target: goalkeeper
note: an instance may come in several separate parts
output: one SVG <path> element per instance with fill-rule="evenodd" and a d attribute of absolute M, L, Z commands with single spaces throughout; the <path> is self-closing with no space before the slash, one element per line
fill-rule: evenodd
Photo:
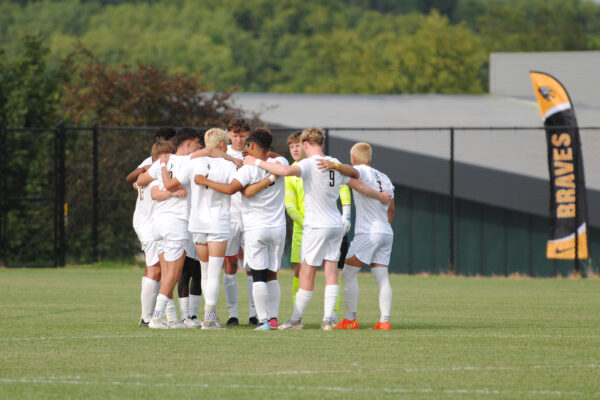
<path fill-rule="evenodd" d="M 302 178 L 294 176 L 285 176 L 285 206 L 287 213 L 293 221 L 293 231 L 290 261 L 294 264 L 293 293 L 293 301 L 295 304 L 295 295 L 299 288 L 299 273 L 301 260 L 300 257 L 300 249 L 302 240 L 304 216 L 304 194 Z M 348 233 L 351 227 L 351 196 L 350 191 L 347 185 L 340 185 L 340 200 L 342 204 L 342 222 L 344 226 L 344 235 L 341 246 L 341 254 L 338 263 L 338 268 L 343 268 L 348 249 Z M 297 131 L 290 134 L 287 142 L 290 153 L 294 161 L 293 165 L 306 157 L 300 140 L 301 132 Z M 334 316 L 337 315 L 341 295 L 338 296 Z"/>

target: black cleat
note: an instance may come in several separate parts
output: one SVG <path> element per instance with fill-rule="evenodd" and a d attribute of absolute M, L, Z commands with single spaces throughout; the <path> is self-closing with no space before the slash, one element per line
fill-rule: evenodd
<path fill-rule="evenodd" d="M 258 320 L 256 316 L 253 316 L 249 318 L 249 326 L 258 326 Z"/>
<path fill-rule="evenodd" d="M 141 318 L 139 325 L 140 328 L 148 328 L 149 326 L 149 322 L 147 322 L 142 319 Z"/>
<path fill-rule="evenodd" d="M 226 323 L 226 326 L 230 327 L 233 326 L 239 326 L 239 322 L 238 318 L 234 317 L 230 317 Z"/>

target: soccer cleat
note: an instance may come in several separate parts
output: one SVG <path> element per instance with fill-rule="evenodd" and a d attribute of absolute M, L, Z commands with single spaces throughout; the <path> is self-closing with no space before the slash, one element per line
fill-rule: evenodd
<path fill-rule="evenodd" d="M 389 330 L 391 329 L 389 321 L 385 321 L 387 322 L 379 322 L 374 326 L 370 329 L 373 330 Z"/>
<path fill-rule="evenodd" d="M 258 320 L 256 316 L 251 316 L 249 319 L 249 326 L 258 326 Z"/>
<path fill-rule="evenodd" d="M 320 329 L 326 331 L 330 331 L 333 329 L 332 326 L 332 320 L 330 319 L 327 319 L 323 320 L 323 321 Z"/>
<path fill-rule="evenodd" d="M 239 326 L 239 322 L 238 318 L 234 317 L 230 317 L 226 323 L 226 326 L 230 327 L 231 326 Z"/>
<path fill-rule="evenodd" d="M 253 329 L 256 331 L 270 331 L 271 329 L 270 323 L 266 322 Z"/>
<path fill-rule="evenodd" d="M 357 319 L 351 320 L 344 318 L 343 320 L 336 325 L 333 329 L 338 330 L 354 330 L 359 329 L 359 325 L 357 321 Z"/>
<path fill-rule="evenodd" d="M 205 320 L 202 322 L 202 326 L 201 329 L 204 330 L 222 330 L 225 329 L 221 327 L 219 323 L 218 325 L 218 321 L 214 320 L 210 321 Z"/>
<path fill-rule="evenodd" d="M 187 325 L 177 320 L 173 321 L 170 321 L 168 324 L 169 329 L 179 329 L 190 328 Z"/>
<path fill-rule="evenodd" d="M 278 327 L 278 323 L 277 318 L 271 318 L 268 323 L 272 329 L 277 329 Z"/>
<path fill-rule="evenodd" d="M 278 330 L 299 330 L 303 329 L 303 324 L 301 320 L 296 321 L 292 320 L 288 320 L 283 324 L 278 326 Z"/>
<path fill-rule="evenodd" d="M 169 325 L 163 320 L 160 320 L 156 318 L 152 318 L 149 323 L 148 326 L 149 328 L 154 329 L 169 329 Z"/>
<path fill-rule="evenodd" d="M 198 319 L 196 318 L 198 317 L 191 317 L 187 316 L 182 322 L 186 327 L 191 328 L 195 328 L 199 326 L 200 324 Z"/>
<path fill-rule="evenodd" d="M 141 328 L 148 328 L 149 324 L 149 322 L 144 321 L 143 317 L 140 321 L 139 326 Z"/>

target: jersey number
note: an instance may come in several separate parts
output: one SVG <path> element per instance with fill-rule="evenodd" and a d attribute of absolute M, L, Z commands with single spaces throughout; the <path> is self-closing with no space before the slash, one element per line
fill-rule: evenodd
<path fill-rule="evenodd" d="M 207 172 L 206 177 L 208 180 L 209 173 L 208 174 Z M 210 186 L 206 185 L 206 189 L 210 188 L 208 187 Z"/>
<path fill-rule="evenodd" d="M 139 188 L 139 200 L 142 201 L 143 201 L 144 192 L 144 188 Z"/>
<path fill-rule="evenodd" d="M 378 180 L 376 181 L 379 186 L 380 193 L 381 192 L 383 192 L 381 181 L 382 180 Z"/>
<path fill-rule="evenodd" d="M 329 170 L 329 176 L 330 180 L 329 185 L 330 187 L 334 187 L 335 185 L 335 175 L 334 171 Z"/>

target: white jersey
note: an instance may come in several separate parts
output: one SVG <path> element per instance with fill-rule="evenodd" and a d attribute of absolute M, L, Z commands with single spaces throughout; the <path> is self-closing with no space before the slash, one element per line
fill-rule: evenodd
<path fill-rule="evenodd" d="M 163 201 L 157 202 L 155 209 L 155 216 L 166 216 L 188 221 L 189 211 L 189 187 L 184 186 L 188 192 L 188 195 L 184 197 L 171 197 Z M 176 171 L 185 160 L 190 160 L 189 156 L 185 156 L 171 155 L 166 165 L 167 172 L 174 176 Z M 161 171 L 160 160 L 158 160 L 149 168 L 148 172 L 150 176 L 158 181 L 159 187 L 161 190 L 165 190 Z"/>
<path fill-rule="evenodd" d="M 356 210 L 356 217 L 355 234 L 364 233 L 381 233 L 393 235 L 393 231 L 388 221 L 387 211 L 389 206 L 383 204 L 377 199 L 364 195 L 353 189 L 353 194 Z M 388 177 L 383 173 L 367 165 L 358 165 L 353 167 L 360 173 L 359 180 L 365 183 L 373 189 L 379 191 L 386 191 L 394 195 L 394 186 Z"/>
<path fill-rule="evenodd" d="M 182 163 L 173 176 L 183 185 L 190 185 L 190 213 L 188 231 L 196 233 L 228 234 L 230 230 L 230 196 L 216 191 L 203 185 L 194 184 L 194 176 L 198 174 L 206 176 L 211 180 L 222 183 L 230 183 L 236 170 L 236 166 L 231 162 L 221 158 L 199 157 Z"/>
<path fill-rule="evenodd" d="M 154 207 L 156 203 L 151 196 L 151 189 L 159 183 L 155 180 L 147 185 L 138 189 L 138 197 L 137 195 L 135 210 L 133 216 L 133 227 L 141 243 L 144 243 L 153 240 L 153 229 L 152 227 Z"/>
<path fill-rule="evenodd" d="M 242 211 L 244 231 L 282 226 L 286 225 L 285 214 L 285 179 L 277 179 L 274 183 L 250 198 L 242 197 Z M 253 165 L 243 165 L 236 173 L 234 177 L 244 187 L 262 180 L 271 174 L 267 171 Z M 287 159 L 281 157 L 267 159 L 268 162 L 277 162 L 284 165 L 288 165 Z"/>
<path fill-rule="evenodd" d="M 151 166 L 153 164 L 152 157 L 150 156 L 146 158 L 137 168 L 138 169 L 142 168 L 146 166 Z"/>
<path fill-rule="evenodd" d="M 242 222 L 242 194 L 238 192 L 232 195 L 231 198 L 230 217 L 232 222 Z M 238 159 L 243 160 L 242 151 L 239 151 L 232 149 L 231 145 L 228 145 L 227 154 L 233 157 Z"/>
<path fill-rule="evenodd" d="M 341 215 L 337 207 L 337 200 L 339 197 L 339 188 L 340 184 L 347 184 L 350 178 L 341 174 L 337 171 L 333 170 L 322 172 L 318 169 L 317 163 L 319 159 L 325 159 L 334 162 L 340 162 L 336 159 L 328 156 L 313 155 L 312 157 L 303 159 L 296 164 L 301 168 L 301 174 L 305 197 L 305 211 L 304 226 L 315 228 L 342 227 Z"/>

